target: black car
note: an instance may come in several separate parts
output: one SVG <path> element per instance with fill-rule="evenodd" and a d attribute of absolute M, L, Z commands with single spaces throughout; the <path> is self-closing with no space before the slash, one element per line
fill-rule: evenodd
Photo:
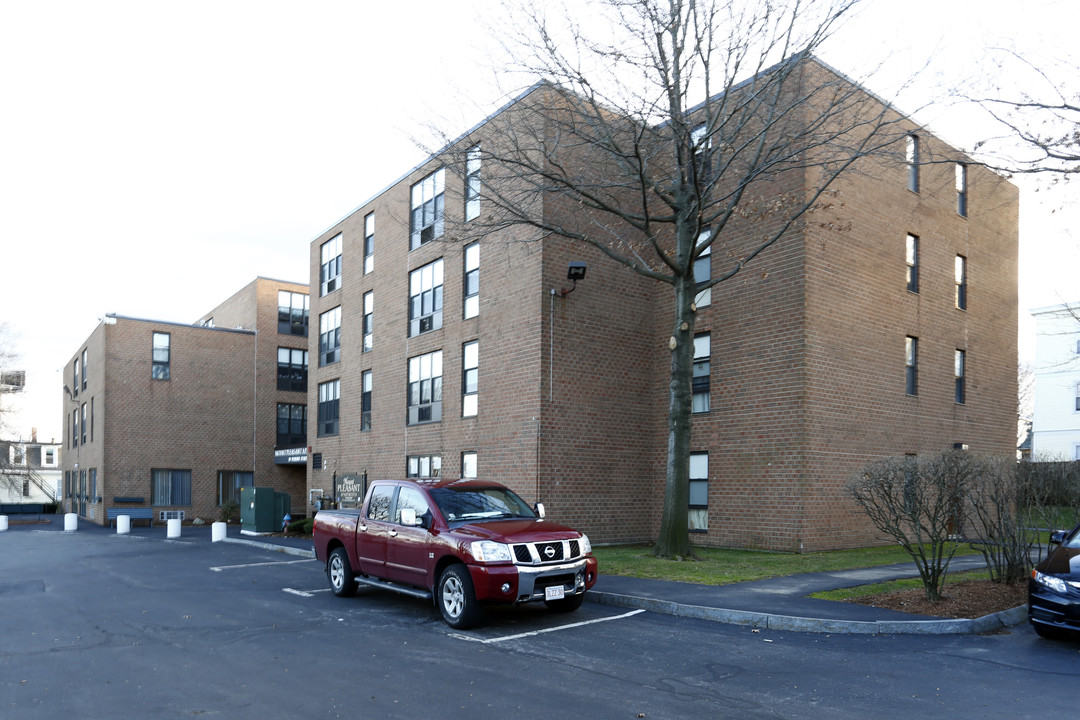
<path fill-rule="evenodd" d="M 1070 532 L 1060 531 L 1053 533 L 1050 539 L 1051 549 L 1047 557 L 1033 569 L 1028 587 L 1028 618 L 1037 633 L 1044 638 L 1060 638 L 1068 636 L 1074 631 L 1080 631 L 1080 525 Z"/>

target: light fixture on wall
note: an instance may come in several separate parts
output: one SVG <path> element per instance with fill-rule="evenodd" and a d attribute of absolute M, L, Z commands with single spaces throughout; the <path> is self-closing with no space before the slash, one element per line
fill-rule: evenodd
<path fill-rule="evenodd" d="M 562 289 L 559 296 L 564 298 L 576 288 L 576 281 L 585 279 L 587 267 L 585 262 L 571 261 L 568 266 L 567 279 L 572 281 L 573 285 L 570 289 Z"/>

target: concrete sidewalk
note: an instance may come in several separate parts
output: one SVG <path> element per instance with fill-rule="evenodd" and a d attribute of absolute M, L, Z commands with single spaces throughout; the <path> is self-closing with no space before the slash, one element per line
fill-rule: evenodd
<path fill-rule="evenodd" d="M 914 562 L 861 569 L 796 575 L 721 586 L 714 586 L 604 575 L 602 566 L 599 580 L 585 598 L 592 602 L 730 624 L 789 631 L 842 634 L 979 634 L 1025 623 L 1028 615 L 1024 606 L 976 619 L 942 619 L 856 604 L 813 599 L 807 596 L 821 591 L 919 576 Z M 242 535 L 239 526 L 229 525 L 225 541 L 302 557 L 314 557 L 311 539 L 302 537 Z M 36 517 L 9 516 L 9 531 L 31 530 L 64 531 L 63 516 L 49 515 Z M 183 526 L 180 541 L 211 542 L 211 526 Z M 950 572 L 985 567 L 981 556 L 954 557 Z M 131 535 L 167 539 L 164 523 L 132 528 Z M 115 534 L 116 530 L 80 520 L 76 533 Z M 25 524 L 21 521 L 36 520 L 39 524 Z"/>

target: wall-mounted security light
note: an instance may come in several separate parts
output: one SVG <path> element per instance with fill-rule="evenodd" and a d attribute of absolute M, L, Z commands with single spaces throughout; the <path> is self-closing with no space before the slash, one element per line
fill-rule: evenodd
<path fill-rule="evenodd" d="M 963 451 L 969 450 L 969 444 L 961 442 L 958 442 L 953 444 L 953 449 Z"/>
<path fill-rule="evenodd" d="M 567 279 L 572 281 L 573 285 L 570 289 L 561 289 L 560 296 L 564 298 L 576 288 L 576 281 L 585 279 L 587 267 L 585 262 L 571 261 L 568 266 Z"/>

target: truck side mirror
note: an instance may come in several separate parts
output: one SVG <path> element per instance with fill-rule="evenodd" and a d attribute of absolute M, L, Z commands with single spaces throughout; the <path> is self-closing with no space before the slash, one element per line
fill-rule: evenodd
<path fill-rule="evenodd" d="M 403 508 L 400 512 L 400 521 L 402 525 L 413 527 L 418 525 L 416 513 L 415 509 L 411 508 Z"/>
<path fill-rule="evenodd" d="M 534 504 L 534 511 L 540 519 L 544 519 L 546 514 L 544 504 L 539 502 Z"/>

